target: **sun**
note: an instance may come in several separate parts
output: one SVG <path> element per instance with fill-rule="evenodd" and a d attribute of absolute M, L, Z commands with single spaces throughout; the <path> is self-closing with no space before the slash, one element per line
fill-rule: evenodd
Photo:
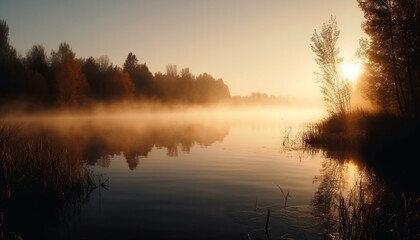
<path fill-rule="evenodd" d="M 352 82 L 355 82 L 363 70 L 362 64 L 361 63 L 349 62 L 345 62 L 341 64 L 341 68 L 343 76 L 348 79 Z"/>

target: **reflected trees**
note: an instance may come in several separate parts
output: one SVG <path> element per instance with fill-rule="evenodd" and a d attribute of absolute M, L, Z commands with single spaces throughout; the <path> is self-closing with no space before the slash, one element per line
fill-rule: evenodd
<path fill-rule="evenodd" d="M 184 123 L 171 123 L 155 121 L 143 121 L 141 125 L 136 121 L 89 120 L 76 122 L 30 122 L 22 123 L 20 127 L 22 134 L 31 137 L 37 137 L 42 136 L 42 138 L 57 145 L 57 149 L 66 149 L 74 154 L 73 158 L 82 160 L 88 165 L 99 165 L 105 167 L 109 167 L 111 158 L 118 155 L 123 156 L 126 160 L 130 170 L 134 170 L 137 166 L 140 158 L 145 157 L 155 148 L 160 149 L 167 149 L 167 156 L 178 156 L 180 151 L 186 153 L 190 152 L 191 148 L 196 145 L 203 146 L 209 146 L 218 141 L 222 141 L 227 135 L 229 131 L 229 126 L 224 124 L 209 124 L 196 122 Z"/>
<path fill-rule="evenodd" d="M 390 185 L 383 179 L 376 174 L 375 169 L 366 166 L 336 154 L 334 158 L 326 158 L 323 163 L 320 175 L 315 177 L 314 183 L 319 184 L 318 189 L 311 204 L 314 208 L 313 215 L 319 218 L 325 232 L 329 234 L 334 238 L 345 239 L 411 239 L 416 237 L 420 232 L 420 221 L 419 217 L 420 209 L 420 200 L 418 191 L 410 192 L 401 192 Z"/>
<path fill-rule="evenodd" d="M 229 129 L 227 125 L 208 125 L 200 123 L 181 123 L 159 124 L 155 122 L 144 122 L 140 127 L 137 121 L 121 123 L 109 121 L 84 121 L 76 123 L 71 119 L 69 123 L 63 120 L 44 122 L 22 122 L 17 128 L 15 124 L 1 123 L 0 128 L 0 215 L 5 216 L 4 224 L 0 225 L 0 234 L 13 237 L 11 232 L 16 232 L 18 237 L 33 236 L 37 239 L 58 239 L 61 223 L 68 221 L 78 214 L 82 203 L 89 198 L 90 194 L 97 188 L 106 187 L 107 180 L 93 174 L 89 166 L 96 165 L 103 167 L 109 167 L 113 156 L 120 156 L 124 157 L 130 170 L 134 170 L 138 165 L 141 157 L 146 157 L 155 148 L 166 148 L 168 156 L 177 156 L 179 149 L 184 152 L 189 152 L 192 146 L 197 145 L 209 146 L 216 141 L 221 141 L 227 136 Z"/>

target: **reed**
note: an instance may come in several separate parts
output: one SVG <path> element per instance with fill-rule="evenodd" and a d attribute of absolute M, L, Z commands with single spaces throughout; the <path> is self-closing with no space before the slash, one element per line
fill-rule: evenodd
<path fill-rule="evenodd" d="M 416 185 L 418 181 L 418 160 L 420 156 L 418 151 L 420 131 L 420 118 L 413 116 L 399 116 L 391 114 L 379 113 L 370 113 L 358 110 L 346 115 L 333 115 L 323 121 L 309 125 L 307 129 L 302 135 L 303 146 L 322 150 L 328 156 L 332 156 L 336 155 L 347 156 L 361 164 L 375 170 L 376 174 L 390 183 L 397 185 L 404 186 L 405 189 L 401 191 L 411 191 L 411 189 L 419 189 Z M 400 172 L 405 174 L 395 174 Z"/>
<path fill-rule="evenodd" d="M 107 188 L 108 179 L 97 182 L 89 169 L 84 166 L 82 159 L 82 154 L 74 149 L 72 141 L 64 142 L 50 133 L 28 133 L 22 127 L 2 123 L 0 127 L 0 214 L 2 218 L 0 226 L 0 234 L 13 239 L 17 239 L 27 234 L 34 236 L 38 239 L 45 239 L 43 230 L 47 224 L 53 224 L 76 214 L 82 204 L 97 187 Z M 37 221 L 33 221 L 36 217 Z"/>
<path fill-rule="evenodd" d="M 370 125 L 374 125 L 377 120 L 375 115 L 360 110 L 345 114 L 334 114 L 319 122 L 308 125 L 306 130 L 302 133 L 302 142 L 305 146 L 320 147 L 325 147 L 331 149 L 344 149 L 357 148 L 365 142 L 366 135 L 369 131 Z"/>
<path fill-rule="evenodd" d="M 415 197 L 411 194 L 402 193 L 400 198 L 393 194 L 389 194 L 387 187 L 382 184 L 373 183 L 372 179 L 364 177 L 360 177 L 356 182 L 353 188 L 347 193 L 340 192 L 331 207 L 333 212 L 332 219 L 328 219 L 329 222 L 336 226 L 335 233 L 329 235 L 339 239 L 418 239 L 420 235 L 420 197 Z"/>
<path fill-rule="evenodd" d="M 338 216 L 339 236 L 343 239 L 375 239 L 375 236 L 380 226 L 379 216 L 381 215 L 382 208 L 381 204 L 383 200 L 383 191 L 380 189 L 366 189 L 366 184 L 363 183 L 362 177 L 360 180 L 356 181 L 356 185 L 345 198 L 341 193 L 338 202 Z"/>
<path fill-rule="evenodd" d="M 290 196 L 290 192 L 288 191 L 286 195 L 285 193 L 281 187 L 280 185 L 276 184 L 279 189 L 281 192 L 283 196 L 284 200 L 284 206 L 286 209 L 287 205 L 287 201 Z"/>
<path fill-rule="evenodd" d="M 6 184 L 13 189 L 31 188 L 32 189 L 36 188 L 53 189 L 63 192 L 67 190 L 89 184 L 90 178 L 90 172 L 83 165 L 81 155 L 71 150 L 63 144 L 53 137 L 41 134 L 39 135 L 26 135 L 19 127 L 3 125 L 0 128 L 0 170 Z"/>

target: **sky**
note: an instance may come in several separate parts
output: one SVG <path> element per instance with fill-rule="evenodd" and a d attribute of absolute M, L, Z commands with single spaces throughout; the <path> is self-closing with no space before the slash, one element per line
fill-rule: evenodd
<path fill-rule="evenodd" d="M 315 56 L 310 47 L 310 39 L 315 29 L 320 29 L 322 25 L 332 15 L 336 16 L 341 33 L 338 44 L 345 61 L 354 60 L 359 40 L 363 35 L 361 28 L 363 15 L 355 0 L 179 0 L 152 0 L 148 1 L 120 0 L 74 0 L 70 1 L 58 0 L 0 0 L 0 19 L 6 20 L 9 27 L 10 42 L 23 57 L 34 44 L 42 44 L 48 53 L 52 50 L 56 50 L 61 42 L 67 42 L 71 46 L 77 57 L 86 58 L 90 56 L 97 57 L 107 55 L 114 64 L 121 66 L 129 52 L 134 52 L 141 63 L 146 63 L 151 72 L 165 72 L 166 64 L 176 64 L 179 69 L 188 67 L 192 73 L 196 75 L 206 72 L 217 78 L 222 78 L 229 87 L 232 95 L 248 95 L 253 92 L 260 92 L 287 97 L 321 98 L 321 95 L 313 73 L 317 70 Z"/>

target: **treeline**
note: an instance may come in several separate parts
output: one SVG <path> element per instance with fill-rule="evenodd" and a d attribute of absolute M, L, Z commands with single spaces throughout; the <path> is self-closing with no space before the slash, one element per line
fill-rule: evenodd
<path fill-rule="evenodd" d="M 362 25 L 363 29 L 368 36 L 368 39 L 362 40 L 359 55 L 364 62 L 366 72 L 362 80 L 365 84 L 365 92 L 369 100 L 382 110 L 386 112 L 399 112 L 405 115 L 418 115 L 420 111 L 420 6 L 419 0 L 358 0 L 358 4 L 364 14 L 365 20 Z"/>
<path fill-rule="evenodd" d="M 206 73 L 195 76 L 186 68 L 178 72 L 177 65 L 168 65 L 165 73 L 151 73 L 146 64 L 139 63 L 136 55 L 130 52 L 125 61 L 123 67 L 113 65 L 107 57 L 103 56 L 96 59 L 92 57 L 85 59 L 76 58 L 75 54 L 67 43 L 61 43 L 57 51 L 52 51 L 49 57 L 42 45 L 34 45 L 24 57 L 19 57 L 15 49 L 9 44 L 8 27 L 5 21 L 0 20 L 0 100 L 4 105 L 12 101 L 28 103 L 33 106 L 52 107 L 78 107 L 99 102 L 150 100 L 166 103 L 170 102 L 190 104 L 199 104 L 223 101 L 230 98 L 229 87 L 220 79 L 216 79 Z"/>
<path fill-rule="evenodd" d="M 265 93 L 256 92 L 252 92 L 250 96 L 233 96 L 232 99 L 232 103 L 237 105 L 241 105 L 242 104 L 247 106 L 252 105 L 273 105 L 284 104 L 288 104 L 292 103 L 289 100 L 289 99 L 277 96 L 271 95 L 269 95 Z"/>
<path fill-rule="evenodd" d="M 258 106 L 256 107 L 268 106 L 315 106 L 319 104 L 315 101 L 302 98 L 297 98 L 285 97 L 281 96 L 269 95 L 265 93 L 257 92 L 253 92 L 248 96 L 231 96 L 231 104 L 235 106 Z"/>

